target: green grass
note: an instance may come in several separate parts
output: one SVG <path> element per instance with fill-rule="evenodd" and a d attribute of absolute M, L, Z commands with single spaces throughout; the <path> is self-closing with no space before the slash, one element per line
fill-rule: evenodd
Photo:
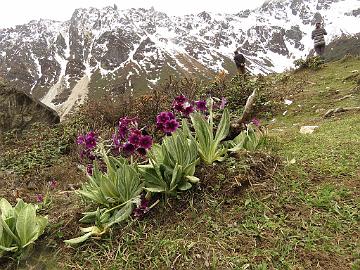
<path fill-rule="evenodd" d="M 53 209 L 62 198 L 56 213 L 49 212 L 50 217 L 61 226 L 50 229 L 42 244 L 47 246 L 51 243 L 53 252 L 45 254 L 51 263 L 57 262 L 57 269 L 249 269 L 255 270 L 280 269 L 360 269 L 359 195 L 360 161 L 360 117 L 352 113 L 344 113 L 328 119 L 322 117 L 326 110 L 339 106 L 351 106 L 359 104 L 360 93 L 353 92 L 356 82 L 349 80 L 343 81 L 360 63 L 357 58 L 331 63 L 317 71 L 304 71 L 289 75 L 290 80 L 276 82 L 278 89 L 285 89 L 289 99 L 295 100 L 293 104 L 283 109 L 289 112 L 284 116 L 280 113 L 269 127 L 270 141 L 260 153 L 243 155 L 240 159 L 230 158 L 224 163 L 218 165 L 198 168 L 197 174 L 201 179 L 200 186 L 175 198 L 163 200 L 142 220 L 134 220 L 115 228 L 103 239 L 92 240 L 79 247 L 71 248 L 63 246 L 59 240 L 48 240 L 61 230 L 60 240 L 78 234 L 75 211 L 83 211 L 82 204 L 71 196 L 55 195 Z M 299 134 L 301 125 L 320 125 L 315 133 L 306 135 Z M 63 224 L 64 216 L 57 217 L 57 211 L 66 211 L 63 207 L 68 207 L 65 215 L 72 216 L 72 222 Z M 338 98 L 353 93 L 353 98 L 338 102 Z M 51 265 L 47 269 L 56 269 Z"/>

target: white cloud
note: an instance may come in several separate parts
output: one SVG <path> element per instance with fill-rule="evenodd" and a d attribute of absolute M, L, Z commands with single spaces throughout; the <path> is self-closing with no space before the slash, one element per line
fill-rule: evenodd
<path fill-rule="evenodd" d="M 52 19 L 61 21 L 70 19 L 73 12 L 76 8 L 81 8 L 94 7 L 101 8 L 107 6 L 116 4 L 120 10 L 134 7 L 137 8 L 141 7 L 146 8 L 154 7 L 157 11 L 162 11 L 170 15 L 180 15 L 196 13 L 203 11 L 222 13 L 236 13 L 242 10 L 256 8 L 262 4 L 265 0 L 251 0 L 253 1 L 237 0 L 208 1 L 202 0 L 181 0 L 177 1 L 165 0 L 132 0 L 128 1 L 120 0 L 64 0 L 60 1 L 42 0 L 11 0 L 1 3 L 1 13 L 0 28 L 9 27 L 19 24 L 23 24 L 35 19 Z"/>

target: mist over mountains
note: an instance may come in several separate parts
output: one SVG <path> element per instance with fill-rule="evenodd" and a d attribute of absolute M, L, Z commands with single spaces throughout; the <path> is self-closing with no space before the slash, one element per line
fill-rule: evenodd
<path fill-rule="evenodd" d="M 242 11 L 234 14 L 217 14 L 204 12 L 179 17 L 166 15 L 153 9 L 135 9 L 121 10 L 116 6 L 102 8 L 76 9 L 69 20 L 62 22 L 46 20 L 32 21 L 27 24 L 0 30 L 0 76 L 12 82 L 18 87 L 57 111 L 63 117 L 74 107 L 84 102 L 86 98 L 95 98 L 107 93 L 115 96 L 127 93 L 144 93 L 169 77 L 192 76 L 205 79 L 222 70 L 231 73 L 235 72 L 232 59 L 234 50 L 239 47 L 248 60 L 247 67 L 253 73 L 263 73 L 280 72 L 290 67 L 295 59 L 307 56 L 312 47 L 310 35 L 316 21 L 322 21 L 328 33 L 327 43 L 343 35 L 353 36 L 360 33 L 359 21 L 360 9 L 358 0 L 295 0 L 291 1 L 271 0 L 258 9 Z"/>

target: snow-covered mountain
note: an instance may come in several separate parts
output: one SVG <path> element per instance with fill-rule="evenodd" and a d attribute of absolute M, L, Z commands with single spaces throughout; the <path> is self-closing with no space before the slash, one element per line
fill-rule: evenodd
<path fill-rule="evenodd" d="M 83 103 L 86 97 L 96 97 L 107 92 L 113 95 L 143 91 L 150 89 L 169 76 L 195 76 L 201 78 L 208 78 L 222 69 L 233 74 L 234 68 L 232 60 L 234 50 L 239 47 L 248 60 L 248 68 L 254 73 L 280 72 L 290 67 L 295 59 L 306 56 L 312 48 L 312 41 L 310 35 L 316 21 L 323 21 L 328 34 L 327 42 L 345 34 L 352 35 L 360 32 L 360 0 L 269 0 L 259 9 L 242 11 L 235 14 L 216 14 L 204 12 L 180 17 L 170 16 L 152 9 L 137 9 L 119 10 L 116 6 L 100 9 L 92 8 L 75 10 L 70 20 L 63 22 L 46 20 L 32 21 L 27 24 L 0 30 L 0 76 L 13 82 L 19 87 L 64 115 L 77 105 Z"/>

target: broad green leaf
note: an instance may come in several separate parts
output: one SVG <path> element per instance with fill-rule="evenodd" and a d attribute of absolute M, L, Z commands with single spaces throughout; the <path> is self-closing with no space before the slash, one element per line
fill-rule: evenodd
<path fill-rule="evenodd" d="M 5 220 L 8 217 L 14 217 L 14 210 L 9 202 L 4 198 L 3 197 L 0 201 L 0 209 L 1 215 Z"/>
<path fill-rule="evenodd" d="M 36 217 L 38 226 L 37 234 L 37 238 L 41 235 L 42 235 L 48 223 L 48 218 L 47 216 L 43 217 L 42 216 L 38 216 Z"/>
<path fill-rule="evenodd" d="M 15 235 L 8 225 L 6 221 L 0 215 L 0 222 L 2 226 L 3 230 L 3 234 L 6 235 L 5 232 L 18 244 L 16 245 L 21 245 L 21 243 L 19 237 Z M 8 242 L 12 241 L 8 238 L 6 240 Z M 10 219 L 14 220 L 14 219 L 12 216 Z"/>
<path fill-rule="evenodd" d="M 116 211 L 111 219 L 111 221 L 106 225 L 110 227 L 111 226 L 114 224 L 119 223 L 125 220 L 131 215 L 133 208 L 132 203 L 129 203 L 127 204 L 117 211 Z"/>
<path fill-rule="evenodd" d="M 161 193 L 166 192 L 166 189 L 165 189 L 161 187 L 145 187 L 145 191 L 146 190 L 153 193 Z"/>
<path fill-rule="evenodd" d="M 101 229 L 96 226 L 91 226 L 93 227 L 85 228 L 81 228 L 85 231 L 89 231 L 87 233 L 79 237 L 63 241 L 67 244 L 73 245 L 81 243 L 85 241 L 92 236 L 100 236 L 105 233 L 106 233 L 107 229 L 108 228 Z"/>
<path fill-rule="evenodd" d="M 16 228 L 17 234 L 20 240 L 21 246 L 22 248 L 26 246 L 35 240 L 36 240 L 39 228 L 38 224 L 36 222 L 36 211 L 35 207 L 29 204 L 20 210 L 17 221 L 16 222 Z"/>
<path fill-rule="evenodd" d="M 178 190 L 185 191 L 191 189 L 192 185 L 188 182 L 182 182 L 184 183 L 180 184 L 178 188 L 180 189 Z"/>
<path fill-rule="evenodd" d="M 224 139 L 225 139 L 229 132 L 230 124 L 230 117 L 228 109 L 225 108 L 223 112 L 222 117 L 219 124 L 218 128 L 216 132 L 215 138 L 215 142 L 219 143 Z"/>
<path fill-rule="evenodd" d="M 64 240 L 65 243 L 71 245 L 75 245 L 81 243 L 85 241 L 93 235 L 93 232 L 91 231 L 79 237 L 67 240 Z"/>

